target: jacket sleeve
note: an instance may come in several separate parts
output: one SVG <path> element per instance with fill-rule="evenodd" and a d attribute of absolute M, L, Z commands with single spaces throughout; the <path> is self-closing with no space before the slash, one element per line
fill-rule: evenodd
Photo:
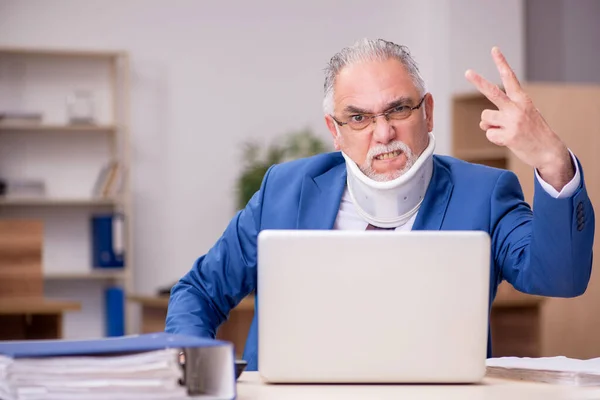
<path fill-rule="evenodd" d="M 491 201 L 492 250 L 498 274 L 498 282 L 505 279 L 519 291 L 530 294 L 555 297 L 574 297 L 584 293 L 589 281 L 592 267 L 595 220 L 594 210 L 586 190 L 581 165 L 578 165 L 581 172 L 581 183 L 572 196 L 564 198 L 554 198 L 541 187 L 539 181 L 535 179 L 533 211 L 523 199 L 522 189 L 514 172 L 506 171 L 501 174 L 495 186 Z"/>
<path fill-rule="evenodd" d="M 228 225 L 222 235 L 206 254 L 198 258 L 189 272 L 172 288 L 166 320 L 166 332 L 213 338 L 215 337 L 217 329 L 227 318 L 231 309 L 256 288 L 257 235 L 260 229 L 261 212 L 267 178 L 271 170 L 270 168 L 265 175 L 259 191 L 253 196 L 244 209 L 238 212 Z"/>

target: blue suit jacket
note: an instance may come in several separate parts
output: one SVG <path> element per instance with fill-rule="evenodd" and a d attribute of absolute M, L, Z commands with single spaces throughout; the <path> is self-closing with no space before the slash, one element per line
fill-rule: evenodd
<path fill-rule="evenodd" d="M 536 180 L 533 207 L 535 214 L 524 200 L 518 179 L 512 172 L 469 163 L 449 157 L 435 155 L 432 178 L 412 230 L 483 230 L 491 235 L 491 257 L 490 306 L 501 280 L 507 280 L 518 290 L 531 294 L 559 297 L 572 297 L 585 293 L 591 272 L 595 219 L 593 208 L 587 195 L 581 166 L 581 185 L 571 197 L 557 200 L 545 192 Z M 256 288 L 257 234 L 264 229 L 332 229 L 346 182 L 346 169 L 343 157 L 337 151 L 270 167 L 260 188 L 244 209 L 236 214 L 214 246 L 196 261 L 193 267 L 172 289 L 166 322 L 168 332 L 214 337 L 218 326 L 226 320 L 231 309 Z M 257 311 L 247 338 L 244 354 L 249 370 L 257 370 Z M 491 356 L 491 341 L 488 337 L 488 356 Z M 256 305 L 258 312 L 259 296 L 257 292 Z"/>

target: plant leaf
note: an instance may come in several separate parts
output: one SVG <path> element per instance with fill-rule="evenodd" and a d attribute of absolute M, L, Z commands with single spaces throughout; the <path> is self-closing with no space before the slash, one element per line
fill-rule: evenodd
<path fill-rule="evenodd" d="M 259 190 L 266 173 L 271 166 L 277 164 L 290 160 L 311 156 L 329 151 L 328 147 L 322 139 L 314 135 L 310 129 L 307 128 L 302 130 L 285 135 L 285 142 L 276 141 L 271 144 L 263 151 L 263 147 L 256 141 L 247 141 L 242 144 L 243 148 L 243 158 L 245 166 L 236 182 L 236 205 L 239 210 L 244 208 L 255 193 Z"/>

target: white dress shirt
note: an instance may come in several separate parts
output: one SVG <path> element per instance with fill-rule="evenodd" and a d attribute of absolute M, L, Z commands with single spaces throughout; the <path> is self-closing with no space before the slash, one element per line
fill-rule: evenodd
<path fill-rule="evenodd" d="M 347 187 L 346 187 L 342 196 L 341 202 L 334 226 L 335 230 L 366 230 L 368 223 L 356 212 L 355 207 L 349 194 Z M 559 192 L 540 177 L 537 170 L 535 170 L 535 176 L 542 187 L 548 194 L 555 198 L 565 198 L 574 194 L 580 184 L 580 173 L 577 161 L 573 153 L 569 149 L 575 168 L 575 174 L 572 180 L 564 186 L 560 192 Z M 418 212 L 410 218 L 405 224 L 395 228 L 395 231 L 410 231 L 418 214 Z"/>

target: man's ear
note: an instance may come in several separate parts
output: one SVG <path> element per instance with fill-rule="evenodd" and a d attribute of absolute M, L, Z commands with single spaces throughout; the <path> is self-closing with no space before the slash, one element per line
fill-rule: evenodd
<path fill-rule="evenodd" d="M 426 117 L 425 115 L 427 126 L 428 132 L 432 132 L 433 131 L 434 123 L 433 115 L 434 109 L 434 101 L 433 96 L 429 93 L 426 94 L 425 103 L 425 109 Z"/>
<path fill-rule="evenodd" d="M 336 123 L 330 115 L 326 115 L 325 117 L 325 121 L 330 132 L 332 134 L 335 150 L 339 151 L 341 148 L 341 139 L 338 132 Z"/>

